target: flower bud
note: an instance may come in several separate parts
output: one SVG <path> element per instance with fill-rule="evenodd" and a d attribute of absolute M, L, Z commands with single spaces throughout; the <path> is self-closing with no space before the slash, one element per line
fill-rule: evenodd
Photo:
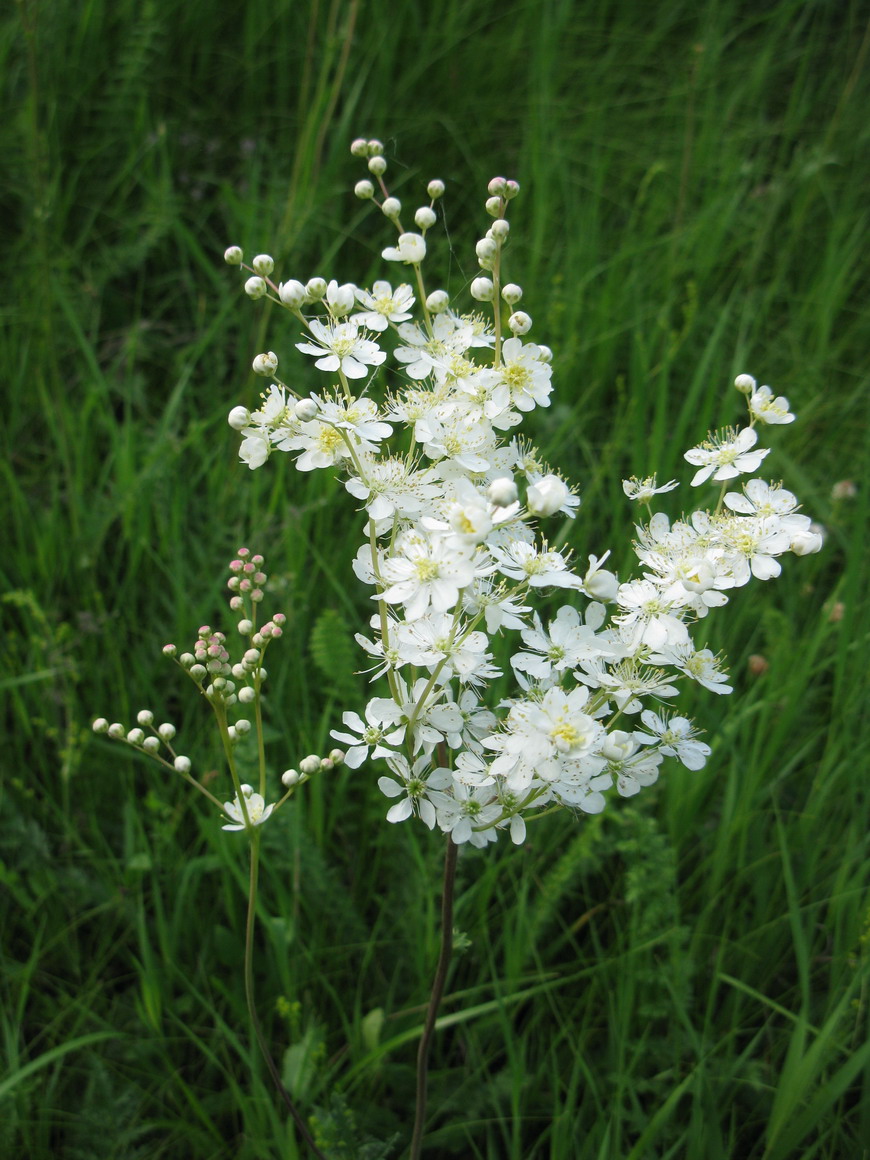
<path fill-rule="evenodd" d="M 266 295 L 268 287 L 262 277 L 254 276 L 247 280 L 244 287 L 246 294 L 253 299 L 259 299 Z"/>
<path fill-rule="evenodd" d="M 490 228 L 490 233 L 497 241 L 502 242 L 507 238 L 510 230 L 510 223 L 505 219 L 499 217 Z"/>
<path fill-rule="evenodd" d="M 509 328 L 514 335 L 524 335 L 532 328 L 532 319 L 526 312 L 518 311 L 511 315 L 508 321 Z"/>
<path fill-rule="evenodd" d="M 368 162 L 368 169 L 374 176 L 379 177 L 383 175 L 387 168 L 387 164 L 385 158 L 379 155 L 371 156 Z"/>
<path fill-rule="evenodd" d="M 799 557 L 819 552 L 823 545 L 824 538 L 820 531 L 811 529 L 799 532 L 793 537 L 789 546 L 790 551 Z"/>
<path fill-rule="evenodd" d="M 106 734 L 109 730 L 109 722 L 104 718 L 98 718 L 93 722 L 92 729 L 96 734 Z"/>
<path fill-rule="evenodd" d="M 305 288 L 307 298 L 313 301 L 318 301 L 322 299 L 326 293 L 327 289 L 327 283 L 323 278 L 315 276 L 307 282 Z"/>
<path fill-rule="evenodd" d="M 831 489 L 831 497 L 833 501 L 838 501 L 855 498 L 858 492 L 857 486 L 852 480 L 846 479 L 835 482 Z"/>
<path fill-rule="evenodd" d="M 553 357 L 553 353 L 550 347 L 543 344 L 538 344 L 538 360 L 546 364 L 551 364 Z"/>
<path fill-rule="evenodd" d="M 568 498 L 570 493 L 568 488 L 558 476 L 550 474 L 528 487 L 526 501 L 527 510 L 534 516 L 545 517 L 552 515 L 562 507 Z"/>
<path fill-rule="evenodd" d="M 439 179 L 432 179 L 427 186 L 427 194 L 432 200 L 436 200 L 444 195 L 445 187 L 444 182 Z"/>
<path fill-rule="evenodd" d="M 583 586 L 586 594 L 599 600 L 615 600 L 619 587 L 617 577 L 612 573 L 603 569 L 590 569 L 583 581 Z"/>
<path fill-rule="evenodd" d="M 494 294 L 494 288 L 492 280 L 486 277 L 478 277 L 473 280 L 470 287 L 471 296 L 478 301 L 492 301 Z"/>
<path fill-rule="evenodd" d="M 255 273 L 264 277 L 272 273 L 274 266 L 273 258 L 269 255 L 265 254 L 261 254 L 254 257 L 251 263 Z"/>
<path fill-rule="evenodd" d="M 253 361 L 252 366 L 253 371 L 257 374 L 266 377 L 271 377 L 277 369 L 278 365 L 278 359 L 276 354 L 272 351 L 263 353 L 257 355 Z"/>
<path fill-rule="evenodd" d="M 335 766 L 342 764 L 345 759 L 345 752 L 336 748 L 329 752 L 329 758 Z"/>
<path fill-rule="evenodd" d="M 137 721 L 140 726 L 148 727 L 153 724 L 154 716 L 150 710 L 140 710 L 137 714 Z"/>
<path fill-rule="evenodd" d="M 495 177 L 488 182 L 488 191 L 491 196 L 503 197 L 505 194 L 507 183 L 505 178 L 501 177 Z"/>
<path fill-rule="evenodd" d="M 492 238 L 487 237 L 478 241 L 475 248 L 479 264 L 485 269 L 491 268 L 498 254 L 498 246 Z"/>
<path fill-rule="evenodd" d="M 512 306 L 519 302 L 522 297 L 523 291 L 519 285 L 512 283 L 508 283 L 501 289 L 502 297 L 509 306 Z"/>
<path fill-rule="evenodd" d="M 234 724 L 236 735 L 243 736 L 250 732 L 251 728 L 251 723 L 246 719 L 239 719 Z"/>
<path fill-rule="evenodd" d="M 426 300 L 426 307 L 431 313 L 436 314 L 444 312 L 449 306 L 449 295 L 443 290 L 436 290 L 429 294 Z"/>
<path fill-rule="evenodd" d="M 299 281 L 292 279 L 279 285 L 279 297 L 283 304 L 291 308 L 299 308 L 306 300 L 307 296 L 306 287 Z"/>
<path fill-rule="evenodd" d="M 625 760 L 632 756 L 638 748 L 638 744 L 635 740 L 633 734 L 620 730 L 613 730 L 606 738 L 600 750 L 601 755 L 609 761 L 620 762 Z"/>
<path fill-rule="evenodd" d="M 492 481 L 487 489 L 487 494 L 490 500 L 495 506 L 505 508 L 510 506 L 517 501 L 518 493 L 515 482 L 510 477 L 498 477 Z"/>
<path fill-rule="evenodd" d="M 296 785 L 300 780 L 300 774 L 294 769 L 288 769 L 282 774 L 281 779 L 283 785 L 289 789 Z"/>
<path fill-rule="evenodd" d="M 250 635 L 253 630 L 253 622 L 249 619 L 243 619 L 238 622 L 237 629 L 243 635 Z"/>
<path fill-rule="evenodd" d="M 243 252 L 241 248 L 237 246 L 230 246 L 225 250 L 224 259 L 227 264 L 234 265 L 241 265 L 243 258 Z"/>
<path fill-rule="evenodd" d="M 485 203 L 485 208 L 487 213 L 494 218 L 498 218 L 501 212 L 502 206 L 501 198 L 497 197 L 490 197 Z"/>
<path fill-rule="evenodd" d="M 170 643 L 163 646 L 162 651 L 163 655 L 171 659 L 175 657 L 177 652 L 177 648 L 174 644 Z"/>
<path fill-rule="evenodd" d="M 365 179 L 356 183 L 354 187 L 354 195 L 361 200 L 368 200 L 373 198 L 374 194 L 374 187 L 371 181 Z"/>
<path fill-rule="evenodd" d="M 116 722 L 109 725 L 107 732 L 109 737 L 116 739 L 122 739 L 125 735 L 125 730 L 122 724 Z"/>
<path fill-rule="evenodd" d="M 152 735 L 147 737 L 143 740 L 142 747 L 146 752 L 153 755 L 157 753 L 160 747 L 160 739 L 157 737 Z"/>
<path fill-rule="evenodd" d="M 250 413 L 244 406 L 236 406 L 230 412 L 227 419 L 229 426 L 235 430 L 239 431 L 243 429 L 249 424 L 250 418 Z"/>
<path fill-rule="evenodd" d="M 515 180 L 507 180 L 504 194 L 505 200 L 511 200 L 517 196 L 520 190 L 520 186 Z"/>
<path fill-rule="evenodd" d="M 254 688 L 250 686 L 244 686 L 239 691 L 238 696 L 239 702 L 246 705 L 253 703 L 256 698 L 256 692 Z"/>
<path fill-rule="evenodd" d="M 307 756 L 300 762 L 299 769 L 302 774 L 306 776 L 311 776 L 320 771 L 321 763 L 320 757 L 312 754 Z"/>
<path fill-rule="evenodd" d="M 253 787 L 250 784 L 244 783 L 240 785 L 240 790 L 243 795 L 247 798 L 249 798 L 253 795 L 254 791 Z"/>
<path fill-rule="evenodd" d="M 126 734 L 126 740 L 131 744 L 135 746 L 141 746 L 144 739 L 144 734 L 141 728 L 133 728 Z"/>
<path fill-rule="evenodd" d="M 351 143 L 350 150 L 351 154 L 356 157 L 364 157 L 368 155 L 368 141 L 364 138 L 357 138 Z"/>
<path fill-rule="evenodd" d="M 326 299 L 328 308 L 334 317 L 341 317 L 347 315 L 354 307 L 356 300 L 356 288 L 351 284 L 338 284 L 336 280 L 331 280 L 327 286 Z"/>
<path fill-rule="evenodd" d="M 367 151 L 370 157 L 383 154 L 384 148 L 383 143 L 376 139 L 369 139 L 367 143 Z"/>
<path fill-rule="evenodd" d="M 310 398 L 301 399 L 295 404 L 294 411 L 296 418 L 303 422 L 309 422 L 315 419 L 319 410 L 318 405 L 314 399 Z"/>
<path fill-rule="evenodd" d="M 390 219 L 396 219 L 400 216 L 401 210 L 401 202 L 396 197 L 387 197 L 383 202 L 381 206 L 382 211 L 385 216 Z"/>
<path fill-rule="evenodd" d="M 741 393 L 747 396 L 751 395 L 756 390 L 756 380 L 751 376 L 747 374 L 742 374 L 737 376 L 734 382 L 735 388 Z"/>
<path fill-rule="evenodd" d="M 419 229 L 424 230 L 431 228 L 437 220 L 437 216 L 431 208 L 427 206 L 422 206 L 416 210 L 414 218 L 416 224 Z"/>

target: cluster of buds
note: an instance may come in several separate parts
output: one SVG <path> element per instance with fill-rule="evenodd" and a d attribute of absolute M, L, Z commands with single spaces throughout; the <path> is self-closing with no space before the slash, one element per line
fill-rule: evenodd
<path fill-rule="evenodd" d="M 223 828 L 229 830 L 248 830 L 265 822 L 298 787 L 317 772 L 332 769 L 343 760 L 343 752 L 334 749 L 326 759 L 310 755 L 301 761 L 299 771 L 287 770 L 281 778 L 286 794 L 277 802 L 265 804 L 265 770 L 261 764 L 259 793 L 238 779 L 232 750 L 254 729 L 261 735 L 262 687 L 268 676 L 263 660 L 268 644 L 282 636 L 287 617 L 277 612 L 270 620 L 258 625 L 258 614 L 268 577 L 263 569 L 264 558 L 241 547 L 229 565 L 230 608 L 237 617 L 236 628 L 246 645 L 240 657 L 233 662 L 225 633 L 201 625 L 192 652 L 179 653 L 175 644 L 166 644 L 162 651 L 190 677 L 215 713 L 235 790 L 234 800 L 221 802 L 190 775 L 191 761 L 187 756 L 176 754 L 170 743 L 177 733 L 174 725 L 167 723 L 154 727 L 154 715 L 149 709 L 138 712 L 137 727 L 130 729 L 101 717 L 93 723 L 94 731 L 134 747 L 184 777 L 222 811 L 228 822 Z M 227 711 L 237 706 L 251 707 L 255 722 L 240 715 L 230 722 Z"/>

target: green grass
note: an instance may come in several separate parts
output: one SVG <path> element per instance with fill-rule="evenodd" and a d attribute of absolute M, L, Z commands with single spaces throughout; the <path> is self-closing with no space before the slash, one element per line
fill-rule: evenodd
<path fill-rule="evenodd" d="M 296 334 L 246 299 L 220 257 L 227 243 L 276 254 L 283 276 L 368 279 L 390 231 L 349 193 L 360 173 L 346 146 L 360 133 L 387 140 L 393 188 L 408 201 L 432 175 L 445 179 L 448 237 L 432 259 L 455 297 L 472 276 L 486 181 L 497 171 L 518 179 L 508 268 L 556 361 L 554 406 L 533 419 L 538 445 L 581 486 L 584 508 L 568 536 L 579 556 L 611 547 L 624 571 L 632 520 L 619 483 L 627 473 L 681 474 L 681 450 L 740 412 L 729 381 L 746 370 L 790 397 L 799 423 L 774 434 L 770 467 L 828 530 L 822 555 L 785 562 L 783 581 L 737 593 L 708 636 L 730 655 L 736 694 L 693 705 L 715 753 L 701 773 L 672 769 L 656 788 L 591 820 L 554 816 L 533 824 L 525 847 L 462 853 L 456 921 L 470 943 L 453 965 L 434 1055 L 426 1156 L 521 1160 L 837 1160 L 870 1155 L 867 605 L 867 58 L 866 5 L 782 0 L 760 7 L 730 0 L 639 7 L 616 0 L 496 3 L 360 4 L 173 4 L 160 0 L 49 6 L 21 0 L 0 26 L 3 285 L 2 559 L 2 928 L 0 1148 L 4 1155 L 219 1160 L 301 1156 L 249 1040 L 242 984 L 245 851 L 184 789 L 88 731 L 95 715 L 127 721 L 145 704 L 176 722 L 198 769 L 218 768 L 218 751 L 196 699 L 159 654 L 165 640 L 188 644 L 200 624 L 226 622 L 221 571 L 238 543 L 264 552 L 291 629 L 271 663 L 270 757 L 276 772 L 326 743 L 344 708 L 362 704 L 366 686 L 340 648 L 325 678 L 322 640 L 342 624 L 359 631 L 368 601 L 350 573 L 359 521 L 329 478 L 304 478 L 283 462 L 251 474 L 238 461 L 226 411 L 257 394 L 249 359 L 268 344 L 290 365 Z M 388 827 L 373 775 L 345 770 L 312 784 L 265 834 L 256 979 L 262 1020 L 277 1056 L 294 1047 L 288 1080 L 304 1111 L 351 1109 L 359 1138 L 409 1138 L 415 1042 L 436 956 L 440 842 L 419 827 Z M 832 501 L 831 484 L 847 477 L 859 485 L 855 499 Z M 765 655 L 768 671 L 751 677 L 748 655 Z"/>

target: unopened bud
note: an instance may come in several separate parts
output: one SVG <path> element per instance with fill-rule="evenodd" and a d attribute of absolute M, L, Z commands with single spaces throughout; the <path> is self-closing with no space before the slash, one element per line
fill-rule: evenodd
<path fill-rule="evenodd" d="M 470 287 L 471 296 L 478 301 L 492 301 L 494 294 L 494 288 L 492 280 L 486 277 L 478 277 L 473 280 Z"/>
<path fill-rule="evenodd" d="M 431 208 L 427 206 L 422 206 L 416 210 L 414 218 L 415 222 L 419 229 L 424 230 L 431 228 L 437 220 L 437 216 Z"/>
<path fill-rule="evenodd" d="M 307 296 L 306 287 L 299 281 L 292 279 L 279 285 L 279 297 L 284 304 L 291 308 L 299 308 L 306 300 Z"/>
<path fill-rule="evenodd" d="M 243 260 L 243 252 L 241 248 L 237 246 L 230 246 L 225 250 L 224 259 L 227 264 L 234 265 L 240 265 Z"/>
<path fill-rule="evenodd" d="M 272 257 L 267 254 L 261 254 L 254 257 L 251 264 L 256 274 L 260 275 L 264 277 L 270 275 L 274 268 L 274 262 Z"/>
<path fill-rule="evenodd" d="M 529 487 L 527 491 L 526 502 L 527 509 L 533 516 L 546 517 L 554 514 L 560 510 L 570 495 L 569 489 L 559 477 L 551 474 L 546 476 Z"/>
<path fill-rule="evenodd" d="M 306 776 L 311 776 L 320 771 L 321 763 L 320 757 L 316 755 L 308 755 L 300 762 L 299 769 L 302 774 Z"/>
<path fill-rule="evenodd" d="M 485 208 L 487 213 L 494 218 L 498 218 L 501 212 L 502 206 L 501 198 L 497 197 L 490 197 L 485 203 Z"/>
<path fill-rule="evenodd" d="M 449 295 L 443 290 L 437 290 L 430 293 L 426 300 L 426 308 L 432 313 L 436 314 L 444 312 L 449 307 Z"/>
<path fill-rule="evenodd" d="M 271 377 L 277 369 L 278 365 L 278 359 L 276 354 L 272 351 L 263 353 L 257 355 L 253 361 L 252 366 L 253 371 L 257 374 L 266 377 Z"/>
<path fill-rule="evenodd" d="M 98 718 L 93 722 L 92 731 L 98 734 L 106 734 L 109 730 L 109 723 L 107 719 L 103 718 Z"/>
<path fill-rule="evenodd" d="M 368 200 L 373 198 L 374 194 L 374 185 L 367 178 L 356 183 L 354 187 L 354 195 L 361 200 Z"/>
<path fill-rule="evenodd" d="M 524 335 L 532 328 L 532 319 L 526 312 L 518 311 L 511 315 L 508 321 L 509 328 L 514 335 Z"/>
<path fill-rule="evenodd" d="M 517 284 L 509 283 L 502 288 L 502 297 L 509 306 L 512 306 L 519 302 L 522 297 L 523 292 L 521 287 Z"/>
<path fill-rule="evenodd" d="M 490 228 L 490 233 L 497 241 L 502 242 L 506 239 L 510 231 L 510 223 L 505 219 L 499 217 Z"/>
<path fill-rule="evenodd" d="M 401 211 L 401 202 L 396 197 L 389 197 L 384 200 L 381 206 L 382 211 L 387 218 L 394 219 L 399 218 Z"/>
<path fill-rule="evenodd" d="M 319 408 L 315 400 L 311 398 L 305 398 L 298 401 L 294 407 L 294 413 L 297 419 L 302 422 L 308 422 L 312 421 L 316 418 Z"/>
<path fill-rule="evenodd" d="M 507 183 L 505 178 L 501 177 L 495 177 L 488 182 L 488 191 L 491 196 L 503 197 L 505 193 Z"/>
<path fill-rule="evenodd" d="M 322 299 L 326 293 L 327 289 L 327 282 L 321 277 L 314 276 L 305 284 L 306 296 L 313 301 L 318 301 Z"/>
<path fill-rule="evenodd" d="M 756 380 L 751 376 L 747 374 L 742 374 L 737 376 L 734 382 L 735 388 L 741 393 L 748 396 L 752 394 L 756 388 Z"/>
<path fill-rule="evenodd" d="M 490 500 L 495 506 L 504 508 L 508 507 L 517 501 L 518 493 L 515 482 L 510 477 L 500 477 L 493 480 L 487 489 L 487 494 Z"/>
<path fill-rule="evenodd" d="M 282 774 L 281 779 L 283 785 L 289 789 L 296 785 L 300 780 L 300 775 L 298 771 L 294 769 L 288 769 Z"/>
<path fill-rule="evenodd" d="M 377 177 L 383 176 L 387 168 L 387 164 L 385 158 L 379 155 L 371 156 L 368 162 L 368 168 L 371 173 Z"/>
<path fill-rule="evenodd" d="M 150 710 L 140 710 L 137 714 L 137 721 L 140 726 L 147 727 L 153 724 L 154 716 Z"/>
<path fill-rule="evenodd" d="M 445 188 L 444 182 L 439 179 L 432 179 L 427 186 L 427 193 L 431 199 L 436 200 L 444 194 Z"/>
<path fill-rule="evenodd" d="M 479 264 L 485 269 L 491 268 L 497 256 L 498 250 L 497 244 L 491 238 L 487 237 L 478 241 L 475 248 Z"/>
<path fill-rule="evenodd" d="M 248 426 L 250 419 L 250 413 L 244 406 L 236 406 L 230 412 L 227 419 L 229 426 L 235 430 L 241 430 Z"/>
<path fill-rule="evenodd" d="M 253 299 L 259 299 L 266 295 L 268 287 L 262 277 L 254 276 L 247 280 L 244 288 L 247 295 Z"/>
<path fill-rule="evenodd" d="M 350 150 L 351 154 L 356 157 L 364 157 L 368 155 L 368 141 L 364 138 L 357 138 L 351 143 Z"/>

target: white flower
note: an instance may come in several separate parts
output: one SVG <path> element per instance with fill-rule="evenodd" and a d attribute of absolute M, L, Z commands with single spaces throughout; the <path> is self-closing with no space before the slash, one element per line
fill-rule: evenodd
<path fill-rule="evenodd" d="M 679 486 L 677 481 L 672 480 L 665 484 L 658 487 L 655 474 L 641 479 L 633 476 L 627 480 L 623 480 L 622 484 L 625 495 L 631 500 L 648 504 L 655 495 L 668 492 Z"/>
<path fill-rule="evenodd" d="M 526 505 L 530 514 L 537 517 L 546 517 L 554 514 L 564 507 L 570 496 L 570 490 L 558 476 L 550 474 L 540 479 L 527 489 Z M 573 517 L 574 512 L 567 512 Z"/>
<path fill-rule="evenodd" d="M 767 424 L 787 424 L 793 422 L 795 417 L 789 410 L 789 400 L 782 396 L 774 398 L 772 390 L 769 386 L 761 386 L 751 394 L 748 403 L 750 414 L 754 420 Z"/>
<path fill-rule="evenodd" d="M 304 353 L 316 356 L 315 367 L 326 372 L 340 371 L 352 380 L 367 376 L 369 366 L 377 366 L 385 361 L 386 355 L 373 341 L 360 337 L 356 323 L 351 321 L 340 323 L 326 324 L 315 318 L 308 324 L 314 342 L 296 343 L 297 349 Z"/>
<path fill-rule="evenodd" d="M 692 486 L 697 486 L 709 479 L 718 482 L 733 478 L 742 473 L 750 473 L 756 471 L 769 451 L 769 447 L 753 451 L 758 438 L 756 430 L 749 426 L 735 434 L 731 429 L 721 435 L 714 433 L 704 442 L 685 453 L 684 458 L 691 464 L 699 468 L 691 482 Z"/>
<path fill-rule="evenodd" d="M 398 239 L 398 247 L 386 247 L 382 252 L 383 259 L 389 261 L 398 261 L 413 264 L 419 264 L 426 256 L 426 244 L 424 239 L 421 235 L 414 233 L 402 233 Z"/>
<path fill-rule="evenodd" d="M 676 756 L 689 770 L 699 770 L 704 766 L 711 751 L 709 746 L 695 739 L 697 734 L 693 723 L 685 717 L 677 716 L 671 718 L 661 717 L 649 709 L 641 713 L 641 720 L 651 733 L 638 732 L 634 735 L 645 744 L 658 744 L 661 753 L 668 756 Z"/>
<path fill-rule="evenodd" d="M 265 807 L 264 799 L 260 794 L 252 792 L 250 786 L 242 786 L 248 818 L 251 826 L 261 825 L 268 819 L 275 807 L 274 802 Z M 247 829 L 238 796 L 232 801 L 223 803 L 224 814 L 234 823 L 225 825 L 221 828 L 230 831 L 238 831 Z"/>
<path fill-rule="evenodd" d="M 394 754 L 386 759 L 391 771 L 399 778 L 399 782 L 389 777 L 383 776 L 377 781 L 382 793 L 391 798 L 402 797 L 387 813 L 387 820 L 393 823 L 405 820 L 416 812 L 431 831 L 436 820 L 436 811 L 431 798 L 433 792 L 441 791 L 451 784 L 452 778 L 449 770 L 438 767 L 425 776 L 431 764 L 430 757 L 425 754 L 415 761 L 412 768 L 402 754 Z M 446 796 L 438 793 L 439 798 Z"/>
<path fill-rule="evenodd" d="M 430 605 L 436 611 L 445 612 L 455 607 L 459 594 L 474 578 L 475 566 L 468 548 L 460 547 L 444 536 L 429 536 L 418 530 L 405 532 L 398 540 L 395 553 L 384 560 L 381 570 L 384 582 L 389 586 L 378 598 L 390 604 L 404 604 L 406 620 L 411 621 L 424 615 Z"/>
<path fill-rule="evenodd" d="M 367 758 L 372 747 L 372 759 L 389 756 L 392 751 L 385 746 L 397 746 L 404 740 L 405 726 L 399 724 L 402 712 L 391 698 L 374 698 L 367 704 L 365 723 L 356 712 L 343 712 L 342 717 L 343 724 L 354 733 L 331 730 L 330 737 L 351 747 L 345 752 L 345 764 L 351 768 L 358 768 Z"/>
<path fill-rule="evenodd" d="M 399 285 L 394 292 L 389 282 L 381 280 L 375 282 L 371 292 L 363 289 L 356 289 L 356 296 L 364 311 L 353 315 L 351 320 L 371 331 L 384 332 L 391 323 L 398 324 L 412 318 L 411 309 L 415 301 L 411 287 L 406 284 Z"/>
<path fill-rule="evenodd" d="M 512 402 L 522 412 L 529 412 L 536 406 L 549 406 L 549 397 L 552 391 L 551 378 L 553 369 L 541 358 L 541 349 L 533 343 L 523 344 L 519 338 L 513 337 L 504 342 L 502 348 L 502 365 L 499 369 L 503 380 L 510 390 Z"/>

